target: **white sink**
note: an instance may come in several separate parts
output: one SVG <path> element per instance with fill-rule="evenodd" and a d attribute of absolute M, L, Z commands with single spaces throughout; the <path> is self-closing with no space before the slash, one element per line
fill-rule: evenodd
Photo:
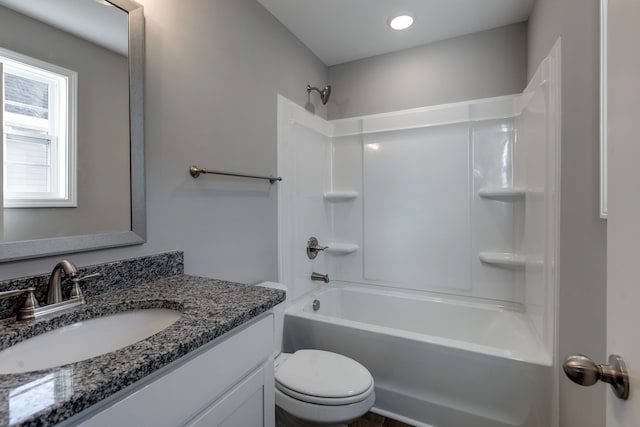
<path fill-rule="evenodd" d="M 91 319 L 71 324 L 31 338 L 16 344 L 0 352 L 0 374 L 20 373 L 50 368 L 80 361 L 111 352 L 135 343 L 151 336 L 165 329 L 177 321 L 182 316 L 179 311 L 164 309 L 144 309 L 124 312 Z"/>

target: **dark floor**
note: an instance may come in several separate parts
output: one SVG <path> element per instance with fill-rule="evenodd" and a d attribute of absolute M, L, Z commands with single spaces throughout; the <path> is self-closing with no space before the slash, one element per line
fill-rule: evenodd
<path fill-rule="evenodd" d="M 349 424 L 349 427 L 412 427 L 411 425 L 398 421 L 376 414 L 369 412 L 357 420 Z"/>
<path fill-rule="evenodd" d="M 414 427 L 411 425 L 382 416 L 369 412 L 353 422 L 348 424 L 348 427 Z M 302 425 L 307 425 L 306 423 L 302 422 L 284 411 L 280 407 L 276 406 L 276 427 L 299 427 Z"/>

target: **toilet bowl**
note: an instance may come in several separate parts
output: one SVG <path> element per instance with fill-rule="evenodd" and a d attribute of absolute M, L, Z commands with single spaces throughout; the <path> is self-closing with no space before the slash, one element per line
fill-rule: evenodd
<path fill-rule="evenodd" d="M 274 309 L 276 338 L 274 352 L 275 400 L 278 426 L 328 426 L 343 425 L 358 418 L 370 410 L 375 401 L 374 381 L 369 371 L 357 361 L 336 353 L 321 350 L 309 349 L 299 350 L 293 353 L 280 353 L 282 346 L 282 335 L 284 319 L 284 303 Z M 259 284 L 271 288 L 286 289 L 285 285 L 269 282 Z"/>

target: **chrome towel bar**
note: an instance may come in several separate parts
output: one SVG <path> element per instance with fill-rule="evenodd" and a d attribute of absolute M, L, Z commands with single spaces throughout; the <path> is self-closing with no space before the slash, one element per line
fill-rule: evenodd
<path fill-rule="evenodd" d="M 233 173 L 220 171 L 208 170 L 204 168 L 199 168 L 198 166 L 192 165 L 189 169 L 190 175 L 194 178 L 200 177 L 200 174 L 213 174 L 229 176 L 249 178 L 268 180 L 272 184 L 278 181 L 282 181 L 281 177 L 270 177 L 263 176 Z"/>

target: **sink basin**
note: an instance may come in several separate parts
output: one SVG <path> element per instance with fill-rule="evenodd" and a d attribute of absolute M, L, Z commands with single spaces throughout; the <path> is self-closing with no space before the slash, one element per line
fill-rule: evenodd
<path fill-rule="evenodd" d="M 18 373 L 50 368 L 87 359 L 111 352 L 135 343 L 151 336 L 165 329 L 177 321 L 182 316 L 179 311 L 164 309 L 144 309 L 124 312 L 91 319 L 71 324 L 31 338 L 16 344 L 0 352 L 0 374 Z"/>

